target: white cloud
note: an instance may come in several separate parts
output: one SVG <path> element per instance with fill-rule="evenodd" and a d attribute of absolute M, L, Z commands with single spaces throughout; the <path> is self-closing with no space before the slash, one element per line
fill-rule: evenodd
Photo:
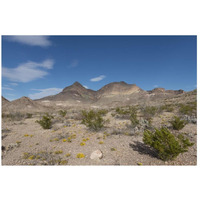
<path fill-rule="evenodd" d="M 70 68 L 74 68 L 74 67 L 78 66 L 79 61 L 77 60 L 73 60 L 68 67 Z"/>
<path fill-rule="evenodd" d="M 82 86 L 85 87 L 87 89 L 89 88 L 85 85 Z"/>
<path fill-rule="evenodd" d="M 9 87 L 4 87 L 3 85 L 2 89 L 5 90 L 13 90 L 13 89 Z"/>
<path fill-rule="evenodd" d="M 157 85 L 152 86 L 155 88 L 156 88 L 160 87 Z"/>
<path fill-rule="evenodd" d="M 34 80 L 40 78 L 42 78 L 48 74 L 48 72 L 43 69 L 52 69 L 54 64 L 54 61 L 50 59 L 48 59 L 40 63 L 38 63 L 30 61 L 27 62 L 19 65 L 18 67 L 14 68 L 9 68 L 3 67 L 2 70 L 2 76 L 10 80 L 10 81 L 21 82 L 26 83 Z"/>
<path fill-rule="evenodd" d="M 29 36 L 25 35 L 27 36 L 7 36 L 6 38 L 7 40 L 20 43 L 32 46 L 35 46 L 46 47 L 51 45 L 51 41 L 49 40 L 48 36 Z"/>
<path fill-rule="evenodd" d="M 48 88 L 46 89 L 33 89 L 31 90 L 39 91 L 39 92 L 32 94 L 31 94 L 28 96 L 32 99 L 39 99 L 50 95 L 54 95 L 57 94 L 63 90 L 60 88 Z"/>
<path fill-rule="evenodd" d="M 90 79 L 90 81 L 95 82 L 97 82 L 103 80 L 106 76 L 105 75 L 101 75 L 101 76 Z"/>

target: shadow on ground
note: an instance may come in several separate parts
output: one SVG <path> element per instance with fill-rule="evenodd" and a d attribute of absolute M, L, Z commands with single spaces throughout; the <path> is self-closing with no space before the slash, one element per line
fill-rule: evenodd
<path fill-rule="evenodd" d="M 145 155 L 149 155 L 149 156 L 154 158 L 156 157 L 157 159 L 157 153 L 149 147 L 144 144 L 144 143 L 136 141 L 137 142 L 135 142 L 131 144 L 130 142 L 129 146 L 135 151 L 139 152 L 139 154 Z"/>

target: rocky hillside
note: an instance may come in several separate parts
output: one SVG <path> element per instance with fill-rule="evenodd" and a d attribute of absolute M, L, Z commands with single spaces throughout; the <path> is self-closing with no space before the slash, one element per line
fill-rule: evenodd
<path fill-rule="evenodd" d="M 39 111 L 45 108 L 43 107 L 45 106 L 40 105 L 40 103 L 34 101 L 27 97 L 22 97 L 18 99 L 10 102 L 4 105 L 3 106 L 4 110 L 7 111 L 13 112 L 18 111 Z"/>
<path fill-rule="evenodd" d="M 190 101 L 191 98 L 195 99 L 197 95 L 190 92 L 185 92 L 182 90 L 166 90 L 163 88 L 156 88 L 152 90 L 148 91 L 143 90 L 135 84 L 128 84 L 122 81 L 120 82 L 113 82 L 106 85 L 97 91 L 91 90 L 84 87 L 78 82 L 76 82 L 70 86 L 66 87 L 59 94 L 55 95 L 48 96 L 34 101 L 26 97 L 23 97 L 14 101 L 10 102 L 3 97 L 2 96 L 2 100 L 3 108 L 6 108 L 10 110 L 23 110 L 27 109 L 32 110 L 36 110 L 45 109 L 47 105 L 50 108 L 62 106 L 78 106 L 107 107 L 123 106 L 130 105 L 134 105 L 138 104 L 143 105 L 152 105 L 163 104 L 168 101 L 180 102 L 183 101 Z"/>

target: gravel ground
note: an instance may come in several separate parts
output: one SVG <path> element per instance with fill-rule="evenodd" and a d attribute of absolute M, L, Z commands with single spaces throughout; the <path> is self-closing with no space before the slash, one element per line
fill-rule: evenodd
<path fill-rule="evenodd" d="M 165 162 L 157 158 L 154 152 L 142 142 L 142 134 L 136 134 L 132 135 L 130 134 L 132 130 L 128 126 L 129 120 L 114 119 L 109 112 L 105 118 L 110 119 L 110 122 L 105 129 L 97 133 L 93 132 L 89 130 L 77 120 L 69 119 L 67 123 L 71 126 L 65 126 L 65 123 L 61 123 L 54 124 L 53 128 L 45 131 L 39 124 L 34 122 L 40 117 L 36 117 L 16 122 L 7 121 L 3 119 L 2 124 L 2 145 L 6 148 L 2 152 L 2 165 L 49 165 L 50 163 L 68 165 L 197 165 L 197 148 L 196 144 L 197 136 L 197 129 L 196 124 L 187 124 L 181 132 L 187 133 L 191 141 L 195 143 L 187 152 L 178 156 L 175 161 Z M 90 155 L 96 150 L 100 150 L 103 154 L 102 159 L 96 160 L 91 160 Z M 155 126 L 159 127 L 161 122 L 161 117 L 154 118 L 153 122 Z M 163 121 L 172 117 L 171 114 L 164 114 L 162 120 Z M 81 153 L 84 154 L 85 158 L 77 158 L 77 154 Z M 71 142 L 67 142 L 69 137 L 71 138 Z M 111 133 L 118 132 L 115 136 Z M 23 156 L 28 155 L 28 159 Z M 80 143 L 84 143 L 83 147 Z"/>

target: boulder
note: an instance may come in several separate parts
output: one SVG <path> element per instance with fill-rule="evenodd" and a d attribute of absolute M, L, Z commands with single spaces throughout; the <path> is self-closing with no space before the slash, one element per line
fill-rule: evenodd
<path fill-rule="evenodd" d="M 99 150 L 94 150 L 96 151 L 92 152 L 91 156 L 90 154 L 90 159 L 94 160 L 98 160 L 102 158 L 103 157 L 103 153 Z"/>

